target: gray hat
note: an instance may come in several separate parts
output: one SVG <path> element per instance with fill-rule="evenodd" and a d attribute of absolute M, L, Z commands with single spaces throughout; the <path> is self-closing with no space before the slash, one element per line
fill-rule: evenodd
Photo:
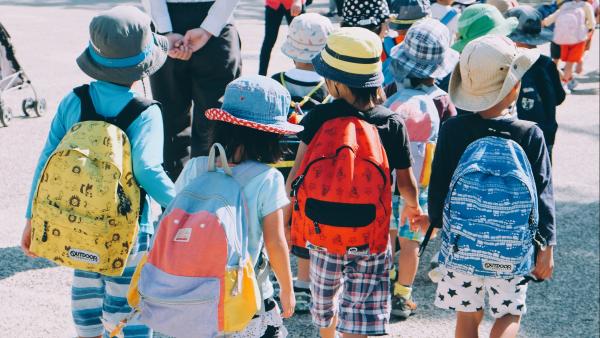
<path fill-rule="evenodd" d="M 389 27 L 393 30 L 406 30 L 410 28 L 412 24 L 425 17 L 431 16 L 430 0 L 393 0 L 391 6 L 391 12 L 393 13 L 390 19 Z"/>
<path fill-rule="evenodd" d="M 101 13 L 94 17 L 89 25 L 90 37 L 89 47 L 77 58 L 77 63 L 83 72 L 95 79 L 120 84 L 129 85 L 145 76 L 153 74 L 163 65 L 166 60 L 169 47 L 168 41 L 165 37 L 157 35 L 151 32 L 151 18 L 134 6 L 118 6 Z"/>

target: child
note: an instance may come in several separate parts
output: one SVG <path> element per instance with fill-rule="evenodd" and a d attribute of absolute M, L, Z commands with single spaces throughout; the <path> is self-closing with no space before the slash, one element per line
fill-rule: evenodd
<path fill-rule="evenodd" d="M 452 7 L 454 0 L 439 0 L 434 3 L 431 6 L 432 17 L 438 20 L 448 28 L 450 37 L 450 44 L 454 43 L 458 29 L 458 21 L 460 17 L 460 12 L 458 8 Z"/>
<path fill-rule="evenodd" d="M 496 7 L 486 4 L 475 4 L 467 8 L 463 11 L 458 23 L 458 38 L 452 48 L 462 53 L 463 48 L 471 41 L 477 38 L 488 34 L 509 35 L 518 26 L 518 21 L 514 18 L 505 19 Z"/>
<path fill-rule="evenodd" d="M 292 240 L 295 245 L 304 247 L 308 245 L 310 250 L 310 276 L 313 301 L 311 308 L 313 321 L 321 330 L 321 337 L 333 338 L 336 330 L 345 336 L 362 337 L 369 335 L 384 335 L 388 332 L 390 308 L 389 270 L 392 258 L 389 246 L 389 206 L 391 202 L 389 170 L 396 171 L 398 189 L 406 201 L 401 220 L 414 219 L 422 213 L 417 200 L 418 190 L 411 169 L 411 159 L 408 138 L 403 121 L 398 115 L 380 105 L 386 99 L 381 88 L 383 80 L 381 69 L 381 39 L 375 34 L 363 28 L 343 28 L 330 35 L 325 49 L 312 60 L 316 71 L 325 78 L 329 92 L 336 100 L 313 109 L 301 122 L 305 129 L 298 135 L 301 141 L 296 160 L 287 183 L 294 196 L 294 217 L 292 227 Z M 372 167 L 349 174 L 332 168 L 337 162 L 330 160 L 298 172 L 306 156 L 319 149 L 340 155 L 340 161 L 347 161 L 348 147 L 325 149 L 336 146 L 323 139 L 341 132 L 350 136 L 344 140 L 370 145 L 373 152 Z M 320 193 L 336 200 L 356 199 L 378 201 L 379 209 L 373 204 L 347 204 L 317 200 L 301 200 L 297 198 L 310 193 Z M 373 182 L 360 188 L 366 192 L 355 191 L 338 181 L 349 179 L 349 175 L 354 175 L 353 183 Z M 358 238 L 354 237 L 355 231 L 346 232 L 342 229 L 364 230 L 365 223 L 380 235 L 375 238 L 365 233 Z M 318 241 L 304 242 L 305 230 L 311 231 L 318 240 L 331 238 L 332 243 L 322 244 Z M 318 180 L 322 178 L 322 189 L 312 189 L 309 180 Z M 300 220 L 315 219 L 310 228 L 304 228 Z M 330 244 L 335 245 L 336 251 L 324 252 Z M 343 142 L 342 138 L 332 136 L 331 142 Z M 357 149 L 361 155 L 369 147 Z M 352 163 L 366 167 L 368 162 Z M 387 154 L 387 162 L 382 159 L 382 153 Z M 314 208 L 314 214 L 307 215 Z"/>
<path fill-rule="evenodd" d="M 325 46 L 328 36 L 334 29 L 329 19 L 314 12 L 301 15 L 294 19 L 288 31 L 288 37 L 282 48 L 282 52 L 294 61 L 295 68 L 273 75 L 273 79 L 280 82 L 291 94 L 293 114 L 302 114 L 308 112 L 317 105 L 325 101 L 328 96 L 325 80 L 313 70 L 312 60 Z M 292 253 L 298 257 L 298 274 L 294 286 L 296 298 L 296 312 L 301 313 L 309 311 L 310 298 L 309 279 L 309 257 L 308 250 L 295 247 Z M 283 163 L 278 165 L 278 169 L 282 172 L 286 180 L 293 163 L 299 142 L 295 136 L 285 137 L 284 142 L 289 148 Z"/>
<path fill-rule="evenodd" d="M 279 142 L 282 135 L 290 135 L 301 131 L 303 127 L 286 122 L 290 101 L 290 97 L 286 90 L 275 81 L 262 76 L 255 75 L 242 77 L 230 83 L 226 88 L 222 109 L 209 109 L 206 113 L 207 118 L 216 121 L 209 142 L 223 144 L 229 162 L 233 165 L 248 161 L 254 161 L 266 164 L 276 163 L 283 156 Z M 252 320 L 245 330 L 234 335 L 234 337 L 286 337 L 287 333 L 281 318 L 290 318 L 294 312 L 295 302 L 287 243 L 284 234 L 284 208 L 289 204 L 282 175 L 277 169 L 270 168 L 247 183 L 243 188 L 249 215 L 249 252 L 256 266 L 264 244 L 270 264 L 281 286 L 280 299 L 283 309 L 281 316 L 279 308 L 273 299 L 273 287 L 268 277 L 260 287 L 264 302 L 264 310 Z M 208 157 L 197 157 L 188 162 L 176 183 L 178 192 L 200 174 L 208 171 Z"/>
<path fill-rule="evenodd" d="M 283 17 L 285 17 L 289 25 L 296 16 L 300 15 L 303 11 L 304 0 L 265 0 L 265 34 L 260 53 L 259 75 L 266 75 L 267 73 L 272 50 L 276 42 Z"/>
<path fill-rule="evenodd" d="M 361 27 L 369 30 L 382 37 L 386 35 L 387 29 L 386 21 L 389 17 L 390 13 L 388 2 L 383 0 L 343 0 L 342 20 L 341 27 Z"/>
<path fill-rule="evenodd" d="M 432 14 L 429 0 L 395 0 L 391 2 L 391 8 L 392 14 L 389 21 L 389 32 L 383 39 L 383 51 L 382 56 L 384 80 L 384 86 L 388 91 L 387 87 L 394 84 L 394 78 L 390 68 L 392 49 L 403 41 L 407 31 L 414 23 Z"/>
<path fill-rule="evenodd" d="M 524 75 L 522 81 L 521 90 L 516 105 L 518 116 L 521 119 L 536 122 L 543 132 L 550 158 L 552 161 L 552 152 L 558 125 L 556 119 L 556 107 L 565 100 L 565 92 L 561 84 L 559 73 L 555 65 L 547 55 L 540 55 L 540 57 Z M 540 12 L 529 6 L 523 5 L 507 11 L 506 17 L 516 17 L 519 21 L 519 26 L 509 37 L 519 47 L 533 49 L 540 45 L 550 42 L 552 38 L 552 31 L 546 28 L 542 28 Z"/>
<path fill-rule="evenodd" d="M 505 225 L 516 231 L 516 224 L 529 224 L 532 219 L 537 220 L 538 232 L 535 240 L 548 246 L 540 245 L 532 275 L 539 279 L 551 278 L 553 270 L 553 247 L 556 243 L 555 214 L 551 167 L 542 131 L 533 123 L 516 119 L 507 109 L 517 100 L 521 78 L 539 56 L 538 51 L 518 49 L 508 38 L 497 35 L 488 35 L 473 41 L 466 46 L 454 71 L 450 83 L 450 96 L 457 107 L 478 113 L 461 116 L 447 121 L 441 129 L 435 154 L 429 190 L 429 214 L 432 228 L 444 226 L 441 236 L 443 245 L 440 255 L 440 264 L 446 271 L 438 285 L 435 303 L 438 307 L 457 311 L 456 337 L 477 337 L 479 325 L 483 317 L 484 295 L 488 292 L 491 314 L 495 319 L 490 337 L 516 337 L 519 329 L 520 319 L 526 310 L 525 302 L 527 287 L 525 276 L 533 262 L 533 245 L 529 226 L 523 226 L 515 236 L 527 233 L 522 242 L 511 242 L 519 251 L 511 251 L 525 261 L 517 267 L 513 263 L 497 264 L 496 259 L 507 255 L 505 240 L 500 241 L 490 254 L 479 246 L 473 246 L 472 237 L 489 244 L 497 233 L 508 234 Z M 502 185 L 511 180 L 508 175 L 500 181 L 492 181 L 498 176 L 473 177 L 482 179 L 475 185 L 468 186 L 468 176 L 458 176 L 460 182 L 453 185 L 454 206 L 445 205 L 452 178 L 465 153 L 471 161 L 464 163 L 476 172 L 482 167 L 489 169 L 488 163 L 516 163 L 516 158 L 528 172 L 527 178 L 518 185 L 503 186 L 496 192 L 504 197 L 508 186 L 526 196 L 528 208 L 514 204 L 519 195 L 512 194 L 510 200 L 513 204 L 509 210 L 485 206 L 489 201 L 481 201 L 475 211 L 464 206 L 469 197 L 489 199 L 478 183 L 491 187 L 484 179 Z M 513 156 L 506 156 L 510 151 L 500 151 L 501 160 L 486 149 L 478 159 L 473 151 L 483 149 L 491 139 L 500 144 L 512 144 Z M 472 273 L 456 271 L 457 262 L 471 264 Z M 456 233 L 458 224 L 464 224 L 465 237 Z M 507 217 L 518 217 L 518 223 L 510 224 Z M 514 271 L 513 277 L 501 277 Z M 522 189 L 524 181 L 531 187 Z M 466 173 L 464 165 L 458 171 Z M 467 215 L 471 218 L 459 218 Z"/>
<path fill-rule="evenodd" d="M 404 117 L 407 126 L 414 163 L 414 173 L 418 179 L 420 193 L 419 200 L 421 206 L 425 211 L 427 199 L 428 172 L 431 167 L 431 161 L 441 123 L 452 116 L 445 111 L 437 111 L 436 102 L 449 102 L 448 95 L 434 84 L 435 79 L 446 77 L 458 62 L 459 54 L 450 48 L 450 41 L 447 28 L 437 20 L 426 18 L 416 23 L 409 29 L 404 42 L 395 49 L 392 58 L 392 68 L 399 90 L 385 102 L 385 106 Z M 398 263 L 397 277 L 392 296 L 392 314 L 404 320 L 416 311 L 416 305 L 412 298 L 412 285 L 416 275 L 419 262 L 418 250 L 424 235 L 420 231 L 414 232 L 410 230 L 410 224 L 399 224 L 399 217 L 402 203 L 396 194 L 393 198 L 393 215 L 390 226 L 396 230 L 392 235 L 399 235 L 400 251 Z M 417 121 L 429 121 L 426 125 Z M 456 115 L 455 109 L 451 112 Z"/>
<path fill-rule="evenodd" d="M 37 183 L 48 159 L 72 126 L 91 115 L 93 120 L 99 119 L 118 124 L 121 117 L 132 112 L 126 109 L 130 102 L 139 104 L 140 97 L 131 89 L 134 82 L 157 71 L 167 59 L 168 42 L 164 37 L 151 33 L 150 18 L 135 7 L 119 6 L 95 16 L 90 25 L 90 45 L 76 60 L 82 71 L 96 80 L 78 95 L 71 93 L 63 99 L 53 120 L 47 141 L 36 168 L 26 216 L 28 220 L 23 234 L 22 249 L 30 254 L 32 201 L 35 197 Z M 153 234 L 150 200 L 144 199 L 138 238 L 131 251 L 123 274 L 119 277 L 110 277 L 94 272 L 75 270 L 72 288 L 72 312 L 77 332 L 80 337 L 96 337 L 104 334 L 119 323 L 121 314 L 130 311 L 126 298 L 127 287 L 139 260 L 147 249 L 149 237 Z M 176 194 L 173 185 L 162 167 L 163 130 L 160 106 L 153 104 L 143 111 L 125 130 L 131 145 L 131 154 L 134 178 L 148 195 L 165 208 Z M 148 337 L 152 335 L 149 328 L 133 321 L 124 330 L 125 336 Z M 78 188 L 72 195 L 80 193 Z"/>
<path fill-rule="evenodd" d="M 516 0 L 486 0 L 485 3 L 491 5 L 495 7 L 499 10 L 502 15 L 505 15 L 507 11 L 520 5 L 518 3 Z"/>
<path fill-rule="evenodd" d="M 583 58 L 589 33 L 592 32 L 596 24 L 592 7 L 588 2 L 579 0 L 566 0 L 558 10 L 543 20 L 543 25 L 548 26 L 554 23 L 554 35 L 553 42 L 560 46 L 560 58 L 565 64 L 562 80 L 564 85 L 568 89 L 573 89 L 576 84 L 573 77 L 573 66 L 577 64 L 576 72 L 579 74 L 583 71 Z"/>

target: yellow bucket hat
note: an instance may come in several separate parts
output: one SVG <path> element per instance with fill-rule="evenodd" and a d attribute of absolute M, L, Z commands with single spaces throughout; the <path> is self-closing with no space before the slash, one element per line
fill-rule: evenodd
<path fill-rule="evenodd" d="M 323 77 L 342 83 L 354 88 L 359 88 L 380 87 L 383 83 L 382 65 L 380 59 L 382 51 L 382 43 L 380 38 L 374 33 L 364 28 L 352 27 L 340 29 L 329 36 L 326 47 L 312 61 L 316 71 Z"/>

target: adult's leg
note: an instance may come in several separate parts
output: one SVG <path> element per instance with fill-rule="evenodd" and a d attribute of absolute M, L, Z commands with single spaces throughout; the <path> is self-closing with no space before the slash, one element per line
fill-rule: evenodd
<path fill-rule="evenodd" d="M 205 111 L 210 108 L 217 108 L 221 106 L 220 100 L 224 93 L 226 85 L 241 75 L 241 41 L 237 30 L 234 25 L 228 24 L 223 29 L 220 36 L 211 38 L 205 47 L 194 53 L 191 60 L 190 72 L 192 79 L 192 97 L 194 102 L 192 128 L 191 157 L 206 155 L 210 146 L 207 139 L 210 128 L 210 122 L 205 116 Z"/>
<path fill-rule="evenodd" d="M 260 54 L 259 75 L 266 75 L 267 72 L 272 50 L 276 42 L 280 26 L 283 18 L 286 14 L 286 11 L 282 4 L 276 11 L 269 6 L 265 6 L 265 33 Z"/>
<path fill-rule="evenodd" d="M 153 98 L 162 103 L 162 111 L 164 130 L 164 136 L 163 165 L 170 178 L 175 181 L 179 175 L 190 155 L 191 131 L 191 78 L 188 73 L 187 61 L 185 61 L 168 58 L 163 67 L 150 78 Z"/>
<path fill-rule="evenodd" d="M 478 329 L 483 317 L 483 310 L 473 312 L 457 312 L 457 317 L 455 333 L 455 338 L 479 338 Z"/>

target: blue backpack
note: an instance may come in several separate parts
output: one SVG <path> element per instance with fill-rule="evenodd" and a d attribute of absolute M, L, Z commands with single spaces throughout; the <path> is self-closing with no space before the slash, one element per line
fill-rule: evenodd
<path fill-rule="evenodd" d="M 537 233 L 538 215 L 537 193 L 534 179 L 530 164 L 524 150 L 513 140 L 496 136 L 488 136 L 475 141 L 467 147 L 452 178 L 443 213 L 442 243 L 439 258 L 440 263 L 447 268 L 470 275 L 495 278 L 508 278 L 527 275 L 532 267 L 535 249 L 534 240 Z"/>

